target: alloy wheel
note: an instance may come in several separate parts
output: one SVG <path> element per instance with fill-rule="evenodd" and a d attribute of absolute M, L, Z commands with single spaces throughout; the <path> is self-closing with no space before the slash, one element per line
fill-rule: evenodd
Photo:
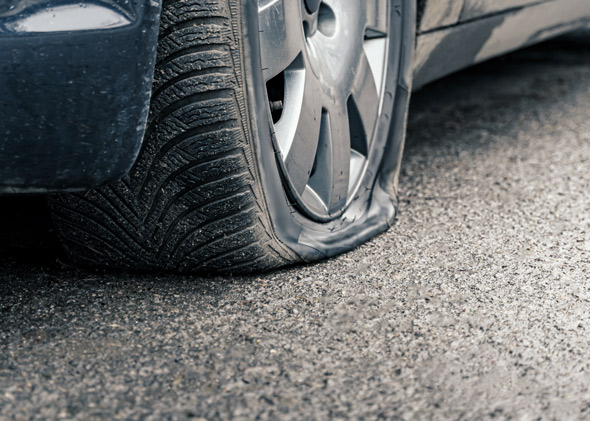
<path fill-rule="evenodd" d="M 388 0 L 347 1 L 333 0 L 259 0 L 258 12 L 262 67 L 272 122 L 274 144 L 284 185 L 289 197 L 311 218 L 321 221 L 332 220 L 340 216 L 351 202 L 368 169 L 367 163 L 376 145 L 373 141 L 376 124 L 380 116 L 388 51 Z"/>

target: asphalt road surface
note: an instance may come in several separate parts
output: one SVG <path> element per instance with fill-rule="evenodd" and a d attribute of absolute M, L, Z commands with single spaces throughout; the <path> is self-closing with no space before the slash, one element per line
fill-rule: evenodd
<path fill-rule="evenodd" d="M 590 31 L 497 59 L 428 86 L 413 97 L 401 189 L 401 210 L 394 228 L 355 251 L 326 262 L 253 277 L 208 278 L 93 272 L 74 269 L 63 259 L 48 227 L 46 209 L 39 199 L 3 199 L 0 238 L 0 419 L 104 418 L 177 419 L 337 419 L 341 418 L 460 419 L 590 418 Z"/>

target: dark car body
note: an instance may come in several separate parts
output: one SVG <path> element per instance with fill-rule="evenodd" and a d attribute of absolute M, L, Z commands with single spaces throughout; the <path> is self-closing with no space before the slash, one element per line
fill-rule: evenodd
<path fill-rule="evenodd" d="M 156 0 L 5 0 L 0 6 L 0 193 L 36 193 L 82 189 L 105 184 L 120 179 L 133 165 L 145 134 L 156 51 L 161 2 Z M 590 0 L 418 0 L 417 38 L 414 63 L 414 89 L 470 65 L 586 25 L 590 22 Z"/>
<path fill-rule="evenodd" d="M 37 192 L 85 188 L 120 179 L 135 161 L 144 134 L 151 92 L 159 19 L 160 3 L 153 0 L 5 0 L 0 6 L 0 192 Z"/>

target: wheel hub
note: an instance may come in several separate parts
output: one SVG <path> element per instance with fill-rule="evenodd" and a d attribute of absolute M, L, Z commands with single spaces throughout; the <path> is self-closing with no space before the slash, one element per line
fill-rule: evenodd
<path fill-rule="evenodd" d="M 369 0 L 361 2 L 345 2 L 337 0 L 259 0 L 259 19 L 263 74 L 266 84 L 279 162 L 286 190 L 298 206 L 310 217 L 320 220 L 329 220 L 338 217 L 354 199 L 355 193 L 364 177 L 368 160 L 372 152 L 373 135 L 380 111 L 383 81 L 387 60 L 388 0 Z"/>

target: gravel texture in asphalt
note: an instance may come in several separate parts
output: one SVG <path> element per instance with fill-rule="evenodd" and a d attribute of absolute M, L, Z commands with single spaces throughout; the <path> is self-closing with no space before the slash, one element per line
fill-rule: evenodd
<path fill-rule="evenodd" d="M 452 419 L 499 418 L 590 418 L 590 30 L 500 58 L 433 84 L 413 96 L 401 183 L 401 206 L 398 221 L 391 230 L 352 252 L 323 263 L 251 277 L 202 277 L 109 273 L 78 270 L 65 263 L 49 229 L 43 202 L 36 198 L 2 199 L 0 230 L 0 419 L 91 419 L 95 418 L 202 419 L 448 418 Z"/>

